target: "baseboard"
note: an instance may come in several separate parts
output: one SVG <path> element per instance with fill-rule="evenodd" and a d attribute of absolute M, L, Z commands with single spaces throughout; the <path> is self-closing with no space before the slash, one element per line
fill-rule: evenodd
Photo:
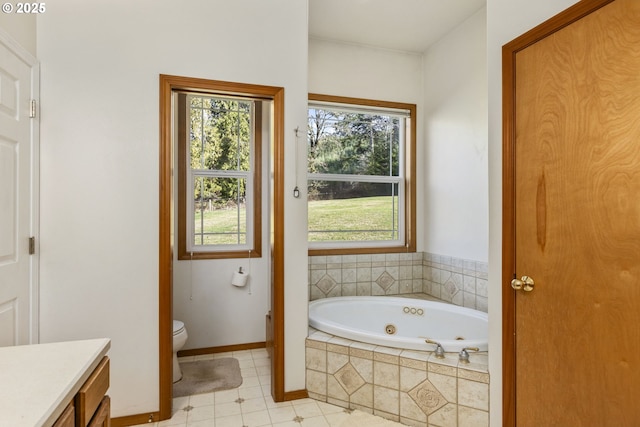
<path fill-rule="evenodd" d="M 288 401 L 302 399 L 308 398 L 308 393 L 306 389 L 301 389 L 303 390 L 299 390 L 287 392 L 284 393 L 284 401 Z"/>
<path fill-rule="evenodd" d="M 212 347 L 193 349 L 182 350 L 178 351 L 178 357 L 193 356 L 220 353 L 234 351 L 239 351 L 262 348 L 266 347 L 266 342 L 253 342 L 255 343 L 250 343 L 230 345 L 224 346 Z"/>
<path fill-rule="evenodd" d="M 135 425 L 142 424 L 159 421 L 159 412 L 152 412 L 154 413 L 149 413 L 133 415 L 126 416 L 114 418 L 111 419 L 111 427 L 122 427 Z"/>

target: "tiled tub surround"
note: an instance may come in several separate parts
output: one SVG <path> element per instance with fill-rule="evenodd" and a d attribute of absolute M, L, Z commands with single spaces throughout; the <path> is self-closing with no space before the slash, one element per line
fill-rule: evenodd
<path fill-rule="evenodd" d="M 411 426 L 464 427 L 485 427 L 489 425 L 489 381 L 487 353 L 470 353 L 470 364 L 459 363 L 457 353 L 446 353 L 445 359 L 437 359 L 433 353 L 378 346 L 348 340 L 311 329 L 306 342 L 306 386 L 311 398 L 347 408 L 358 409 Z"/>
<path fill-rule="evenodd" d="M 309 256 L 309 292 L 310 300 L 338 296 L 400 295 L 415 293 L 423 293 L 454 304 L 487 312 L 488 308 L 487 263 L 427 253 L 413 253 L 357 255 Z"/>

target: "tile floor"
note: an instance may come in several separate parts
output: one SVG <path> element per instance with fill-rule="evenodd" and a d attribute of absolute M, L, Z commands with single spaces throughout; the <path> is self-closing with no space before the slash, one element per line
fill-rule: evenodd
<path fill-rule="evenodd" d="M 179 358 L 182 362 L 223 357 L 234 357 L 239 360 L 243 381 L 242 385 L 237 389 L 173 398 L 172 419 L 154 423 L 139 424 L 140 427 L 145 426 L 163 427 L 167 426 L 192 427 L 257 427 L 262 426 L 285 427 L 337 427 L 344 423 L 351 412 L 340 407 L 311 399 L 304 399 L 277 403 L 273 401 L 270 392 L 270 361 L 264 348 L 237 352 Z M 381 419 L 370 414 L 372 424 Z"/>

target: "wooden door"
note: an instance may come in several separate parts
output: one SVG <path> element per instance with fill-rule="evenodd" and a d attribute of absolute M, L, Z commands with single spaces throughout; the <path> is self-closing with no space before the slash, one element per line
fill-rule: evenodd
<path fill-rule="evenodd" d="M 504 300 L 505 425 L 530 426 L 640 426 L 640 223 L 640 0 L 617 0 L 612 2 L 584 1 L 505 47 L 505 147 Z M 529 276 L 534 280 L 533 291 L 511 290 L 510 280 Z"/>
<path fill-rule="evenodd" d="M 37 88 L 37 72 L 36 61 L 13 41 L 0 34 L 0 346 L 27 344 L 37 341 L 37 289 L 36 284 L 37 258 L 29 255 L 29 237 L 34 236 L 37 225 L 37 207 L 38 172 L 37 168 L 38 148 L 37 122 L 30 115 L 31 100 L 35 98 L 33 90 Z"/>

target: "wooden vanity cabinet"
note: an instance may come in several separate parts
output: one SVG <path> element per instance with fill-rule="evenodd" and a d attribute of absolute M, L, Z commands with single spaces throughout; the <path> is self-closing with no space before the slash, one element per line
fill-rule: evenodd
<path fill-rule="evenodd" d="M 110 400 L 105 398 L 110 384 L 110 363 L 107 357 L 111 342 L 109 338 L 96 338 L 92 339 L 0 347 L 0 427 L 67 427 L 110 426 Z"/>
<path fill-rule="evenodd" d="M 110 400 L 109 396 L 104 396 L 100 404 L 92 418 L 88 426 L 89 427 L 110 427 L 111 423 L 110 422 Z"/>
<path fill-rule="evenodd" d="M 105 394 L 109 387 L 109 358 L 105 356 L 80 389 L 73 400 L 53 425 L 53 427 L 110 427 L 110 398 Z"/>
<path fill-rule="evenodd" d="M 106 392 L 109 387 L 109 358 L 105 356 L 84 384 L 76 395 L 74 402 L 75 403 L 76 427 L 110 426 L 110 419 L 109 415 L 110 403 L 108 396 L 105 396 Z M 93 418 L 107 413 L 106 421 L 101 424 L 92 424 Z"/>
<path fill-rule="evenodd" d="M 75 427 L 75 412 L 73 402 L 67 406 L 62 414 L 53 425 L 53 427 Z"/>

